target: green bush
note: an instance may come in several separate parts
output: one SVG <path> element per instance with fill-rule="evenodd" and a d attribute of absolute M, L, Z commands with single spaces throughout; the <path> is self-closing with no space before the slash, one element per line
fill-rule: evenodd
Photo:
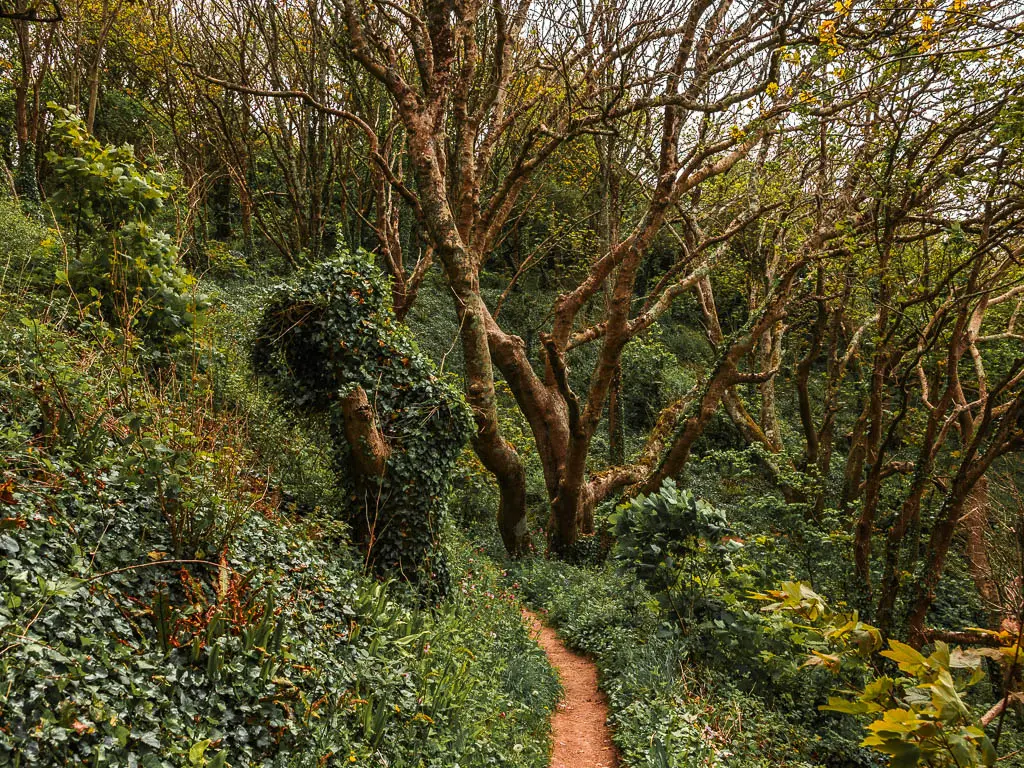
<path fill-rule="evenodd" d="M 96 306 L 105 321 L 166 345 L 178 338 L 194 324 L 200 303 L 189 291 L 195 281 L 177 264 L 177 249 L 169 234 L 156 228 L 155 219 L 171 191 L 162 173 L 141 167 L 130 146 L 104 146 L 89 134 L 82 119 L 52 104 L 55 116 L 51 135 L 58 150 L 46 153 L 55 179 L 51 198 L 69 246 L 69 265 L 66 277 L 81 303 Z"/>
<path fill-rule="evenodd" d="M 697 618 L 700 603 L 706 600 L 708 592 L 717 586 L 720 573 L 731 568 L 730 555 L 742 546 L 727 536 L 733 532 L 722 512 L 685 489 L 679 490 L 672 479 L 668 479 L 655 494 L 638 496 L 619 506 L 609 519 L 615 533 L 614 558 L 624 567 L 633 568 L 684 629 Z"/>

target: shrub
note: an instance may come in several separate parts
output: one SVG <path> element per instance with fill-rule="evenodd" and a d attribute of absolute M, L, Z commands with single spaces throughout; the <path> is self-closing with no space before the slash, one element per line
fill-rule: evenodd
<path fill-rule="evenodd" d="M 168 233 L 156 229 L 155 218 L 171 192 L 162 173 L 141 167 L 130 146 L 104 146 L 91 136 L 80 118 L 52 104 L 56 116 L 52 128 L 54 143 L 60 150 L 46 153 L 56 182 L 51 199 L 70 244 L 71 254 L 67 279 L 82 303 L 96 306 L 104 319 L 122 329 L 132 331 L 165 345 L 179 337 L 194 324 L 200 302 L 188 292 L 194 282 L 177 263 L 177 249 Z"/>
<path fill-rule="evenodd" d="M 622 565 L 634 569 L 658 598 L 664 600 L 666 609 L 671 611 L 684 628 L 695 619 L 699 603 L 716 585 L 719 572 L 731 568 L 730 555 L 742 546 L 736 541 L 727 537 L 732 531 L 723 513 L 703 500 L 698 499 L 687 489 L 680 490 L 669 478 L 656 493 L 634 498 L 620 506 L 609 519 L 615 530 L 614 558 Z"/>

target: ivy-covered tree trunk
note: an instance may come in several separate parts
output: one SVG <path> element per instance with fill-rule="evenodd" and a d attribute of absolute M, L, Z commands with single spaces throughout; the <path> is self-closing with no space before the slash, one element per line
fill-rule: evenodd
<path fill-rule="evenodd" d="M 279 289 L 265 310 L 254 354 L 257 369 L 300 409 L 326 418 L 340 445 L 346 445 L 354 479 L 342 477 L 351 506 L 346 513 L 365 551 L 367 563 L 383 574 L 412 578 L 428 591 L 442 594 L 448 586 L 443 554 L 436 546 L 443 521 L 451 472 L 470 432 L 470 415 L 460 395 L 435 374 L 432 363 L 416 350 L 408 330 L 393 319 L 386 281 L 369 254 L 360 251 L 310 269 Z"/>

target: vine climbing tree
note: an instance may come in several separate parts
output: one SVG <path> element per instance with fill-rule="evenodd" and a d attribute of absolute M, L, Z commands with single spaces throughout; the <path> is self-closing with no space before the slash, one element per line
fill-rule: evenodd
<path fill-rule="evenodd" d="M 334 260 L 310 268 L 290 283 L 277 287 L 264 312 L 255 347 L 255 367 L 301 410 L 328 417 L 330 430 L 347 449 L 344 455 L 354 480 L 351 525 L 365 553 L 367 563 L 381 572 L 402 573 L 406 578 L 444 591 L 447 581 L 445 563 L 436 545 L 445 514 L 448 477 L 472 427 L 469 410 L 457 389 L 437 375 L 431 362 L 419 352 L 406 328 L 395 320 L 389 285 L 366 252 L 344 252 Z"/>

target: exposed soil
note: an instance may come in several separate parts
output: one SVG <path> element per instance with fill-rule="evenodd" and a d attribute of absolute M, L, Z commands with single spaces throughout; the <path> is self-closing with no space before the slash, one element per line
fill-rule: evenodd
<path fill-rule="evenodd" d="M 537 642 L 545 652 L 552 666 L 558 671 L 565 694 L 552 719 L 552 736 L 553 744 L 551 768 L 616 768 L 619 764 L 618 754 L 607 725 L 608 709 L 604 694 L 599 690 L 596 667 L 591 660 L 566 648 L 553 629 L 543 625 L 534 613 L 524 610 L 524 618 Z"/>

